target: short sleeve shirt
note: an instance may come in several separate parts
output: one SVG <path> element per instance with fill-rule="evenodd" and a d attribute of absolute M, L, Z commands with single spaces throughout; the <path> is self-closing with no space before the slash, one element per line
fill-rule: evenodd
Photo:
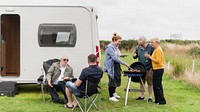
<path fill-rule="evenodd" d="M 154 48 L 149 44 L 145 47 L 147 48 L 142 49 L 139 45 L 136 47 L 136 51 L 138 52 L 138 61 L 142 63 L 142 65 L 143 63 L 146 68 L 148 71 L 151 67 L 152 69 L 152 64 L 150 59 L 149 59 L 144 56 L 144 55 L 146 51 L 149 55 L 153 55 L 152 54 L 154 50 Z"/>
<path fill-rule="evenodd" d="M 78 87 L 77 88 L 82 91 L 85 91 L 86 82 L 86 78 L 89 76 L 92 76 L 94 78 L 101 78 L 103 74 L 103 72 L 101 68 L 97 65 L 92 65 L 88 67 L 83 69 L 79 77 L 79 80 L 83 81 L 82 82 L 80 86 Z"/>

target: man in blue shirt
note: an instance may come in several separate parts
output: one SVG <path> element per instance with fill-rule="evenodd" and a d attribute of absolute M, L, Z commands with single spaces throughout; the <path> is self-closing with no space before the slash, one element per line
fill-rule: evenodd
<path fill-rule="evenodd" d="M 75 83 L 73 83 L 69 81 L 66 83 L 66 87 L 69 87 L 83 91 L 85 91 L 86 83 L 86 79 L 88 76 L 92 76 L 94 78 L 102 78 L 103 72 L 102 70 L 96 63 L 97 60 L 96 55 L 92 54 L 91 53 L 88 57 L 88 61 L 89 67 L 84 68 L 81 73 L 79 77 Z M 72 107 L 77 106 L 77 103 L 75 99 L 73 103 L 72 100 L 72 93 L 76 95 L 77 96 L 82 95 L 79 92 L 70 90 L 71 89 L 66 88 L 66 92 L 68 100 L 68 102 L 66 106 L 69 108 L 74 108 Z"/>
<path fill-rule="evenodd" d="M 139 37 L 138 41 L 138 45 L 136 47 L 135 51 L 133 53 L 133 57 L 134 59 L 138 58 L 138 61 L 142 63 L 142 65 L 143 63 L 146 69 L 146 75 L 144 81 L 143 79 L 144 85 L 146 80 L 148 85 L 149 99 L 148 97 L 147 102 L 152 102 L 152 98 L 153 86 L 153 80 L 152 67 L 151 60 L 145 57 L 145 55 L 146 53 L 150 55 L 152 54 L 154 50 L 151 46 L 147 41 L 147 40 L 144 36 L 140 36 L 142 37 Z M 141 92 L 139 97 L 135 100 L 144 100 L 144 92 Z M 141 85 L 143 84 L 140 84 L 140 88 L 141 90 L 145 90 L 145 88 Z"/>

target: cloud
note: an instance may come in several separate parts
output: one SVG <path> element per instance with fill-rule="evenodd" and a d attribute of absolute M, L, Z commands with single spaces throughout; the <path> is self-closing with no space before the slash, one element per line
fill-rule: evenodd
<path fill-rule="evenodd" d="M 200 4 L 200 0 L 55 0 L 36 0 L 32 1 L 22 0 L 7 0 L 5 1 L 1 1 L 1 4 L 7 3 L 18 4 L 25 4 L 29 3 L 34 4 L 49 4 L 53 5 L 57 4 L 66 5 L 75 5 L 92 6 L 96 7 L 99 17 L 98 21 L 99 33 L 100 39 L 105 40 L 110 40 L 113 32 L 117 32 L 119 34 L 125 39 L 137 38 L 142 35 L 144 35 L 147 37 L 157 36 L 163 39 L 166 38 L 170 38 L 171 33 L 175 34 L 177 33 L 181 33 L 184 39 L 194 39 L 199 40 L 200 32 L 199 33 L 200 25 L 200 10 L 199 8 Z"/>

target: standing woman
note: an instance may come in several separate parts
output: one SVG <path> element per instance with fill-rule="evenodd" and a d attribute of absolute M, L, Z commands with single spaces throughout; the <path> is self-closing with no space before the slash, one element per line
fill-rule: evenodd
<path fill-rule="evenodd" d="M 118 88 L 121 84 L 121 69 L 120 64 L 127 66 L 129 69 L 129 65 L 127 64 L 123 61 L 119 59 L 120 55 L 118 51 L 118 47 L 121 43 L 122 39 L 120 36 L 115 33 L 114 33 L 112 38 L 112 42 L 106 47 L 105 56 L 104 68 L 105 72 L 109 73 L 108 74 L 109 80 L 108 87 L 109 85 L 108 89 L 110 98 L 108 99 L 111 101 L 115 101 L 115 102 L 119 101 L 118 99 L 120 98 L 115 91 L 117 86 Z"/>
<path fill-rule="evenodd" d="M 162 78 L 164 70 L 164 54 L 159 44 L 160 42 L 158 38 L 155 38 L 151 39 L 151 46 L 155 49 L 151 57 L 149 54 L 145 54 L 145 58 L 146 57 L 152 60 L 153 74 L 153 88 L 155 100 L 155 104 L 156 103 L 160 105 L 165 105 L 166 103 L 166 101 L 164 97 L 164 93 L 162 83 Z"/>

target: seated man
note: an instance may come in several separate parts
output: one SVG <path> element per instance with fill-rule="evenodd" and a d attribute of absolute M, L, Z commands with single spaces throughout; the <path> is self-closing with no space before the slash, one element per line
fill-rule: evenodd
<path fill-rule="evenodd" d="M 65 81 L 70 80 L 73 78 L 73 70 L 71 66 L 69 65 L 68 64 L 69 59 L 68 58 L 66 55 L 64 55 L 60 58 L 60 62 L 56 62 L 52 64 L 47 73 L 47 79 L 48 83 L 47 87 L 50 94 L 52 98 L 53 102 L 58 103 L 65 104 L 65 101 L 60 99 L 58 93 L 57 95 L 56 89 L 61 91 L 63 94 L 65 99 L 67 99 L 65 91 Z"/>
<path fill-rule="evenodd" d="M 72 102 L 72 92 L 77 96 L 82 95 L 79 93 L 74 93 L 74 92 L 69 90 L 67 87 L 71 87 L 75 89 L 82 90 L 80 91 L 85 91 L 86 83 L 86 78 L 89 76 L 91 76 L 95 78 L 101 78 L 103 74 L 103 72 L 101 68 L 97 65 L 96 64 L 97 59 L 95 55 L 94 54 L 90 54 L 88 57 L 88 61 L 89 67 L 84 68 L 81 73 L 79 77 L 75 83 L 73 83 L 69 81 L 66 84 L 66 92 L 68 100 L 68 102 L 66 106 L 69 108 L 72 108 L 73 106 L 77 106 L 77 102 L 76 101 Z"/>

